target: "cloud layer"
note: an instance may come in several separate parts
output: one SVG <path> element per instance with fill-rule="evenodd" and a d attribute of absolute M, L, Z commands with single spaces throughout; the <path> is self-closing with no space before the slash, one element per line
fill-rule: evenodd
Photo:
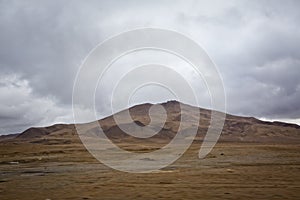
<path fill-rule="evenodd" d="M 217 66 L 224 80 L 227 97 L 228 112 L 233 114 L 254 116 L 269 119 L 280 119 L 297 121 L 300 117 L 300 78 L 300 22 L 299 1 L 266 1 L 262 0 L 244 1 L 136 1 L 42 1 L 35 0 L 23 1 L 13 0 L 9 1 L 1 0 L 0 5 L 0 67 L 1 71 L 0 82 L 0 119 L 1 123 L 0 134 L 4 134 L 22 131 L 31 126 L 51 124 L 55 122 L 72 122 L 72 88 L 78 68 L 91 49 L 104 40 L 111 36 L 134 28 L 149 27 L 157 27 L 175 30 L 190 37 L 202 45 Z M 107 101 L 99 99 L 99 107 L 107 105 Z M 144 100 L 140 97 L 136 97 L 140 101 Z"/>

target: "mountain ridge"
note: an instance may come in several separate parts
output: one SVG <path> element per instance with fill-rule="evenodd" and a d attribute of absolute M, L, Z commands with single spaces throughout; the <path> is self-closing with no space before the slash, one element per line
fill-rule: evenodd
<path fill-rule="evenodd" d="M 189 117 L 193 117 L 200 113 L 200 118 L 199 123 L 185 122 L 184 121 L 185 127 L 182 131 L 186 131 L 188 133 L 192 127 L 198 126 L 198 130 L 195 140 L 203 140 L 204 137 L 207 130 L 210 125 L 211 110 L 180 103 L 176 101 L 169 101 L 159 104 L 153 104 L 147 103 L 133 106 L 128 109 L 123 110 L 110 116 L 97 120 L 108 138 L 118 141 L 125 140 L 134 140 L 133 137 L 124 132 L 119 126 L 122 126 L 134 133 L 138 134 L 140 130 L 136 127 L 145 127 L 145 130 L 158 131 L 157 135 L 149 138 L 150 141 L 166 140 L 170 140 L 176 135 L 182 115 L 186 115 Z M 274 143 L 281 142 L 300 142 L 300 125 L 274 121 L 275 122 L 263 121 L 253 117 L 245 117 L 226 114 L 226 117 L 220 140 L 224 142 L 228 141 L 235 142 L 270 142 Z M 55 124 L 47 127 L 32 127 L 17 135 L 13 138 L 8 136 L 9 140 L 18 140 L 35 142 L 40 140 L 44 141 L 57 140 L 61 139 L 65 141 L 67 140 L 70 142 L 79 140 L 74 124 Z M 167 114 L 167 118 L 161 130 L 155 124 L 148 128 L 147 126 L 151 120 L 149 116 L 149 109 L 156 106 L 163 106 L 165 109 Z M 90 132 L 96 131 L 95 125 L 87 128 L 87 132 L 92 133 Z M 161 117 L 160 113 L 154 111 L 154 119 L 160 119 Z M 132 119 L 125 118 L 125 111 L 129 111 Z M 116 116 L 121 119 L 121 124 L 117 124 L 114 119 Z"/>

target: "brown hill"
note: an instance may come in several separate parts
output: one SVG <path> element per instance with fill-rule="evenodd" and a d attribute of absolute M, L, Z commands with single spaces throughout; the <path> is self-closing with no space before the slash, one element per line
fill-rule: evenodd
<path fill-rule="evenodd" d="M 210 110 L 195 107 L 187 105 L 174 101 L 155 105 L 151 113 L 154 120 L 150 126 L 146 126 L 150 123 L 149 110 L 154 105 L 150 104 L 143 104 L 132 107 L 129 110 L 132 120 L 125 117 L 126 112 L 124 111 L 117 113 L 113 116 L 107 117 L 98 121 L 107 136 L 115 142 L 129 141 L 136 142 L 140 141 L 149 142 L 168 143 L 177 133 L 181 119 L 185 115 L 191 119 L 200 112 L 200 121 L 195 122 L 194 120 L 182 121 L 183 127 L 182 132 L 187 134 L 191 131 L 193 127 L 198 127 L 196 141 L 202 141 L 210 124 L 211 112 Z M 222 133 L 219 141 L 224 142 L 247 142 L 270 143 L 300 143 L 300 125 L 278 122 L 270 122 L 262 121 L 252 117 L 242 117 L 227 114 Z M 35 143 L 45 143 L 49 144 L 78 142 L 80 141 L 74 125 L 61 124 L 57 124 L 52 126 L 39 128 L 30 128 L 22 133 L 17 135 L 15 139 L 25 141 L 29 141 Z M 137 136 L 142 129 L 138 127 L 144 127 L 143 131 L 160 131 L 155 135 L 148 138 L 136 138 L 123 131 L 125 129 Z M 160 112 L 156 111 L 155 107 L 163 106 L 167 114 L 167 118 L 162 129 L 156 121 L 162 120 L 162 116 Z M 84 125 L 86 133 L 92 134 L 96 134 L 96 128 L 97 124 L 95 123 L 88 123 Z M 113 117 L 118 117 L 119 121 L 118 125 Z"/>

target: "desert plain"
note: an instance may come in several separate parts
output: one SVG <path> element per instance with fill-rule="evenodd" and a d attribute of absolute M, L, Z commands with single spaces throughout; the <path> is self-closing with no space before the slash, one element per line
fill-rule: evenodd
<path fill-rule="evenodd" d="M 243 118 L 228 116 L 226 120 L 222 136 L 211 152 L 203 159 L 198 159 L 198 152 L 202 142 L 200 136 L 180 158 L 172 164 L 164 168 L 148 173 L 130 173 L 115 170 L 105 165 L 91 155 L 86 149 L 77 135 L 71 131 L 70 125 L 58 125 L 49 128 L 33 129 L 17 135 L 1 137 L 0 144 L 0 200 L 7 200 L 13 199 L 28 200 L 40 199 L 45 200 L 68 199 L 72 200 L 87 199 L 296 199 L 300 199 L 300 157 L 299 128 L 294 125 L 275 123 L 275 124 L 256 121 L 254 123 L 252 118 Z M 117 145 L 125 150 L 142 153 L 162 146 L 157 142 L 161 138 L 154 138 L 150 141 L 131 142 L 130 138 L 124 137 L 119 138 L 115 135 L 113 139 Z M 251 131 L 255 132 L 251 138 Z M 226 130 L 232 127 L 236 129 Z"/>

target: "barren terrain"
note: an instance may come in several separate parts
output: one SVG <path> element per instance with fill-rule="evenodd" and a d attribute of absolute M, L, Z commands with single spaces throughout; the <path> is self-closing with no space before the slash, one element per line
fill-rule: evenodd
<path fill-rule="evenodd" d="M 208 125 L 209 111 L 203 110 L 197 138 L 189 149 L 179 160 L 167 167 L 152 173 L 127 173 L 114 170 L 102 164 L 88 153 L 82 144 L 73 125 L 58 125 L 42 128 L 32 128 L 18 135 L 0 138 L 0 199 L 53 199 L 175 199 L 300 199 L 300 130 L 298 126 L 279 122 L 263 122 L 253 118 L 246 118 L 227 115 L 225 125 L 219 142 L 205 159 L 198 159 L 198 152 L 204 135 Z M 140 152 L 149 151 L 159 148 L 172 139 L 176 131 L 177 102 L 169 102 L 164 105 L 168 111 L 168 119 L 164 129 L 158 135 L 147 140 L 136 140 L 120 131 L 111 117 L 99 121 L 108 137 L 122 148 L 128 151 Z M 137 124 L 146 125 L 148 104 L 131 108 L 131 114 Z M 194 113 L 195 108 L 186 106 L 185 114 Z M 91 131 L 94 127 L 90 127 L 87 131 Z"/>

